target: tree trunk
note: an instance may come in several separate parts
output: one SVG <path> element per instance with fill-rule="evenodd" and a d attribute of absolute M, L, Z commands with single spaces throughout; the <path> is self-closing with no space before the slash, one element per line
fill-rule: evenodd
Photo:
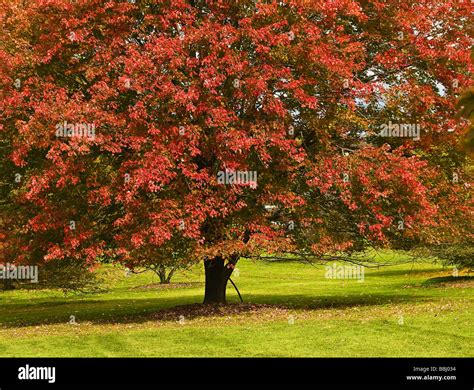
<path fill-rule="evenodd" d="M 171 269 L 169 272 L 167 277 L 166 278 L 166 282 L 164 283 L 169 284 L 170 284 L 171 279 L 175 271 L 175 269 Z"/>
<path fill-rule="evenodd" d="M 164 266 L 160 266 L 158 271 L 158 275 L 160 279 L 160 284 L 169 284 L 170 282 L 167 278 L 166 273 L 166 269 Z"/>
<path fill-rule="evenodd" d="M 224 266 L 224 260 L 222 257 L 218 256 L 212 259 L 208 259 L 204 260 L 205 274 L 205 291 L 204 304 L 226 304 L 226 289 L 228 280 L 232 273 L 233 268 Z"/>

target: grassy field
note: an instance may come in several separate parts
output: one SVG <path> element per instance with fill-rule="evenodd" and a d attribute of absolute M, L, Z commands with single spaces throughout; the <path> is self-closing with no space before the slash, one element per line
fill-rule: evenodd
<path fill-rule="evenodd" d="M 474 278 L 462 277 L 449 281 L 435 278 L 450 277 L 451 269 L 428 263 L 406 264 L 365 271 L 365 281 L 324 279 L 325 269 L 297 263 L 256 263 L 243 259 L 238 265 L 239 276 L 233 278 L 242 293 L 245 304 L 240 304 L 235 290 L 229 285 L 228 294 L 231 305 L 221 308 L 205 309 L 198 306 L 172 307 L 200 303 L 203 295 L 203 273 L 200 268 L 174 277 L 172 286 L 157 286 L 158 279 L 150 274 L 125 276 L 122 269 L 108 270 L 110 291 L 98 294 L 65 296 L 60 291 L 11 291 L 0 293 L 0 357 L 280 357 L 451 357 L 474 356 Z M 71 324 L 71 315 L 75 317 L 76 324 Z"/>

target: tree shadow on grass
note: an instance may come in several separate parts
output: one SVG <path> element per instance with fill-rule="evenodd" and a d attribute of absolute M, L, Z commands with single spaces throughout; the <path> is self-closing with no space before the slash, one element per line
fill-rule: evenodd
<path fill-rule="evenodd" d="M 60 324 L 69 324 L 72 315 L 77 323 L 108 324 L 123 324 L 142 323 L 150 321 L 178 322 L 182 316 L 188 320 L 202 317 L 227 316 L 246 314 L 257 314 L 262 310 L 307 310 L 342 309 L 354 307 L 375 306 L 404 303 L 425 302 L 429 301 L 430 297 L 417 295 L 401 294 L 394 295 L 374 294 L 369 295 L 323 296 L 316 297 L 301 294 L 285 295 L 255 295 L 249 294 L 244 297 L 245 303 L 236 303 L 232 301 L 236 298 L 231 296 L 227 305 L 202 305 L 202 295 L 186 296 L 187 297 L 104 300 L 92 300 L 49 302 L 38 303 L 28 306 L 11 304 L 5 309 L 0 308 L 0 321 L 1 327 L 6 328 Z"/>

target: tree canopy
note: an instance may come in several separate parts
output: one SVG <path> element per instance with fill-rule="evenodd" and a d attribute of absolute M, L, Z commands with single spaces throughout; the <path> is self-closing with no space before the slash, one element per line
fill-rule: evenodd
<path fill-rule="evenodd" d="M 91 266 L 104 257 L 129 265 L 153 259 L 157 253 L 185 253 L 189 259 L 206 259 L 206 269 L 213 268 L 222 290 L 239 258 L 268 252 L 319 258 L 331 253 L 354 253 L 371 246 L 404 249 L 472 238 L 467 222 L 472 215 L 469 180 L 464 170 L 467 158 L 461 142 L 467 124 L 455 116 L 457 96 L 470 85 L 471 75 L 468 26 L 471 9 L 469 2 L 421 0 L 413 3 L 395 0 L 271 1 L 164 1 L 34 0 L 23 3 L 4 1 L 0 47 L 2 203 L 1 225 L 5 256 L 18 262 L 38 263 L 67 258 L 80 259 Z M 379 134 L 383 125 L 399 130 L 389 136 Z M 420 136 L 400 136 L 402 128 L 417 130 Z"/>

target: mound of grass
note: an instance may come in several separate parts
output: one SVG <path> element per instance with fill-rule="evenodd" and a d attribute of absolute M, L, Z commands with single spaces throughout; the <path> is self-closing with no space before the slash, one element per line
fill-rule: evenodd
<path fill-rule="evenodd" d="M 438 277 L 427 280 L 422 283 L 423 286 L 442 287 L 447 287 L 451 286 L 456 287 L 474 287 L 474 276 L 445 276 L 443 277 Z"/>

